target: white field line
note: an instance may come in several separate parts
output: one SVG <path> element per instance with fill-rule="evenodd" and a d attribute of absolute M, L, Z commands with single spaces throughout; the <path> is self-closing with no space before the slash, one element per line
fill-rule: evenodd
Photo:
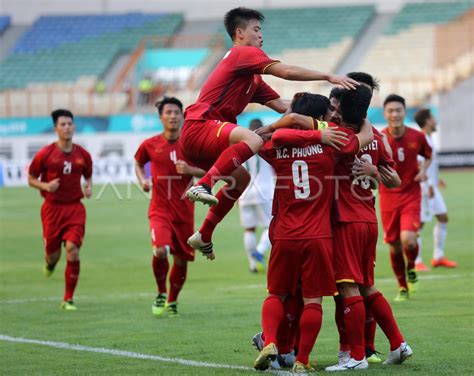
<path fill-rule="evenodd" d="M 76 344 L 71 344 L 62 342 L 58 342 L 38 340 L 19 337 L 13 337 L 0 334 L 0 341 L 15 343 L 30 344 L 38 345 L 61 349 L 67 350 L 80 351 L 118 356 L 121 357 L 156 361 L 183 365 L 186 366 L 206 368 L 226 369 L 246 371 L 254 371 L 253 368 L 243 366 L 212 363 L 175 358 L 170 358 L 157 355 L 144 354 L 135 352 L 103 348 L 84 346 Z"/>
<path fill-rule="evenodd" d="M 84 300 L 113 299 L 124 299 L 140 297 L 151 297 L 155 294 L 144 292 L 136 292 L 138 293 L 115 294 L 111 294 L 104 296 L 96 295 L 98 296 L 78 295 L 78 300 Z M 29 298 L 5 300 L 0 300 L 0 305 L 17 304 L 27 304 L 37 302 L 57 301 L 61 301 L 62 297 L 58 296 L 53 296 L 51 297 L 43 297 Z M 462 278 L 469 277 L 473 277 L 474 273 L 462 274 L 450 274 L 446 275 L 426 274 L 419 273 L 420 280 L 441 280 Z M 262 284 L 252 284 L 216 289 L 219 292 L 226 292 L 250 289 L 257 289 L 266 290 L 266 286 L 263 282 Z M 387 278 L 382 278 L 376 279 L 376 285 L 381 284 L 395 282 L 395 277 L 389 277 Z"/>

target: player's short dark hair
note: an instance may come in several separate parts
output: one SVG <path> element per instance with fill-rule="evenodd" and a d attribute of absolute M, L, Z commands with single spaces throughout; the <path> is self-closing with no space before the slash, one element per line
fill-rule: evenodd
<path fill-rule="evenodd" d="M 156 102 L 155 105 L 155 106 L 158 110 L 159 115 L 162 115 L 163 110 L 165 105 L 168 104 L 174 104 L 179 107 L 179 108 L 182 114 L 183 110 L 183 106 L 182 102 L 175 97 L 166 97 L 166 96 L 161 100 Z"/>
<path fill-rule="evenodd" d="M 363 121 L 367 116 L 367 112 L 371 101 L 372 95 L 371 90 L 365 86 L 360 85 L 356 89 L 350 90 L 345 90 L 345 91 L 341 98 L 340 104 L 340 108 L 342 120 L 346 123 L 351 125 L 358 126 L 362 125 Z"/>
<path fill-rule="evenodd" d="M 389 94 L 384 101 L 383 106 L 384 108 L 388 103 L 393 102 L 398 102 L 402 104 L 405 109 L 406 107 L 405 99 L 402 97 L 396 94 Z"/>
<path fill-rule="evenodd" d="M 52 119 L 55 127 L 60 116 L 61 117 L 68 117 L 74 120 L 74 116 L 73 116 L 72 112 L 66 109 L 55 109 L 51 114 Z"/>
<path fill-rule="evenodd" d="M 316 118 L 326 115 L 330 104 L 329 99 L 323 95 L 306 92 L 302 92 L 300 93 L 296 93 L 291 104 L 291 108 L 292 112 Z"/>
<path fill-rule="evenodd" d="M 334 87 L 331 91 L 329 97 L 329 99 L 335 98 L 336 99 L 339 101 L 340 101 L 342 96 L 345 92 L 345 89 L 337 87 Z"/>
<path fill-rule="evenodd" d="M 231 10 L 226 13 L 224 19 L 224 24 L 227 32 L 233 41 L 234 40 L 237 28 L 241 27 L 246 27 L 248 22 L 254 19 L 259 21 L 263 23 L 265 19 L 264 15 L 259 11 L 243 7 L 239 7 Z"/>
<path fill-rule="evenodd" d="M 415 122 L 417 123 L 420 128 L 424 128 L 425 125 L 427 120 L 432 117 L 431 110 L 429 109 L 420 109 L 415 113 L 414 118 Z"/>
<path fill-rule="evenodd" d="M 365 72 L 351 72 L 347 74 L 347 78 L 348 77 L 358 82 L 365 84 L 371 88 L 373 90 L 378 90 L 379 88 L 379 84 L 378 80 L 371 75 Z"/>
<path fill-rule="evenodd" d="M 256 118 L 251 120 L 249 126 L 249 130 L 254 131 L 262 127 L 263 125 L 262 121 L 260 119 Z"/>

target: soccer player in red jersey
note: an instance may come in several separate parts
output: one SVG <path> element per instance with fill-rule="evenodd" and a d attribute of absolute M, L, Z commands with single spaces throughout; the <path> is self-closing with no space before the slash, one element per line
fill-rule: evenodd
<path fill-rule="evenodd" d="M 281 113 L 287 111 L 288 103 L 280 99 L 279 95 L 264 82 L 261 75 L 268 74 L 288 80 L 299 81 L 325 80 L 349 88 L 354 88 L 358 84 L 350 78 L 337 76 L 295 66 L 284 64 L 268 57 L 262 50 L 263 40 L 261 26 L 265 16 L 258 11 L 245 8 L 237 8 L 226 13 L 224 22 L 226 29 L 234 44 L 207 79 L 202 88 L 197 102 L 188 107 L 185 112 L 185 121 L 180 142 L 184 154 L 188 159 L 207 172 L 197 184 L 189 189 L 186 194 L 190 200 L 203 202 L 212 206 L 202 226 L 188 241 L 193 248 L 206 252 L 210 259 L 214 258 L 211 239 L 214 229 L 230 210 L 249 182 L 249 176 L 242 164 L 260 150 L 263 141 L 255 133 L 235 124 L 236 118 L 250 102 L 259 103 Z M 226 185 L 213 197 L 211 189 L 218 179 L 232 180 L 232 185 Z"/>
<path fill-rule="evenodd" d="M 41 209 L 41 216 L 45 249 L 45 259 L 44 274 L 48 277 L 52 275 L 61 254 L 61 245 L 65 244 L 67 263 L 65 271 L 65 291 L 61 308 L 65 310 L 76 310 L 77 308 L 73 301 L 74 292 L 79 278 L 80 266 L 79 254 L 85 232 L 85 226 L 86 212 L 81 200 L 84 196 L 88 198 L 92 197 L 92 160 L 90 154 L 82 147 L 72 142 L 75 127 L 73 114 L 69 111 L 64 109 L 57 109 L 51 114 L 58 140 L 40 150 L 35 156 L 30 164 L 28 181 L 29 185 L 39 190 L 45 199 Z M 82 190 L 81 183 L 81 177 L 85 177 L 85 184 Z"/>
<path fill-rule="evenodd" d="M 389 189 L 381 185 L 380 190 L 380 204 L 384 235 L 384 241 L 390 245 L 391 264 L 399 285 L 399 292 L 395 300 L 400 301 L 408 300 L 409 292 L 417 291 L 418 277 L 415 268 L 415 261 L 418 253 L 417 234 L 420 228 L 421 189 L 420 182 L 427 180 L 426 171 L 430 164 L 432 150 L 423 133 L 404 125 L 404 119 L 406 114 L 405 101 L 400 95 L 392 94 L 387 97 L 384 102 L 384 116 L 389 125 L 382 132 L 386 134 L 393 153 L 393 158 L 396 163 L 396 170 L 402 181 L 401 187 Z M 419 167 L 417 160 L 418 154 L 425 158 L 423 164 Z M 405 267 L 404 253 L 408 259 Z"/>
<path fill-rule="evenodd" d="M 153 271 L 157 286 L 158 294 L 152 306 L 152 313 L 157 316 L 161 316 L 166 312 L 170 318 L 178 316 L 177 304 L 178 296 L 185 282 L 187 273 L 187 263 L 194 260 L 194 250 L 185 242 L 194 231 L 194 204 L 184 198 L 184 194 L 192 183 L 192 176 L 202 176 L 205 171 L 189 165 L 184 160 L 178 144 L 178 140 L 183 119 L 183 105 L 176 97 L 166 97 L 156 104 L 161 122 L 164 128 L 163 133 L 145 140 L 138 149 L 135 155 L 135 169 L 138 180 L 144 192 L 153 191 L 148 213 L 153 253 L 152 264 Z M 146 178 L 144 165 L 151 161 L 152 185 Z M 169 293 L 167 297 L 167 277 L 169 269 L 168 252 L 173 255 L 173 265 L 169 274 Z"/>
<path fill-rule="evenodd" d="M 336 188 L 337 222 L 334 228 L 334 267 L 338 291 L 342 297 L 345 333 L 350 349 L 350 354 L 344 359 L 339 358 L 339 363 L 325 369 L 329 371 L 342 371 L 369 368 L 365 355 L 364 341 L 365 313 L 364 300 L 390 341 L 391 350 L 385 364 L 399 364 L 412 355 L 412 350 L 405 342 L 394 319 L 390 306 L 384 297 L 374 286 L 374 270 L 378 232 L 374 201 L 371 188 L 377 186 L 381 179 L 388 187 L 398 187 L 401 183 L 400 179 L 393 181 L 386 179 L 392 175 L 384 172 L 388 167 L 393 171 L 395 163 L 387 152 L 380 136 L 375 134 L 373 143 L 363 148 L 356 156 L 345 156 L 336 165 L 335 172 L 339 183 Z M 356 131 L 367 114 L 365 104 L 371 100 L 371 92 L 367 91 L 366 97 L 350 92 L 343 94 L 340 103 L 340 111 L 343 121 L 342 125 L 350 127 Z M 373 173 L 361 175 L 357 171 L 360 159 L 372 164 Z M 383 171 L 380 175 L 376 166 Z"/>
<path fill-rule="evenodd" d="M 322 320 L 321 302 L 323 296 L 332 296 L 335 292 L 335 283 L 332 265 L 332 237 L 330 219 L 331 205 L 334 192 L 334 168 L 338 155 L 354 154 L 373 140 L 372 126 L 367 122 L 362 128 L 361 133 L 357 135 L 349 129 L 345 130 L 349 142 L 339 150 L 321 144 L 321 131 L 310 132 L 292 129 L 280 129 L 272 135 L 272 143 L 274 149 L 267 147 L 259 153 L 274 166 L 277 178 L 273 210 L 274 218 L 272 224 L 272 247 L 267 278 L 269 295 L 264 302 L 262 310 L 262 325 L 265 336 L 265 345 L 254 364 L 255 369 L 263 370 L 269 367 L 270 361 L 275 359 L 278 353 L 277 344 L 277 332 L 284 315 L 284 301 L 288 296 L 296 296 L 298 285 L 301 285 L 304 306 L 299 325 L 300 335 L 297 357 L 293 369 L 298 372 L 310 370 L 309 355 L 313 347 L 320 329 Z M 355 94 L 365 91 L 370 92 L 367 88 L 360 86 L 355 90 Z M 289 113 L 279 122 L 284 122 L 286 117 L 299 117 Z M 308 118 L 309 124 L 313 123 L 314 119 Z"/>

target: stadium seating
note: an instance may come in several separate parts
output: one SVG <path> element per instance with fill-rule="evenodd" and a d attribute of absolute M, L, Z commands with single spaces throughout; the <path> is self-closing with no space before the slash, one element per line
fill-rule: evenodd
<path fill-rule="evenodd" d="M 391 92 L 400 92 L 412 103 L 420 103 L 427 99 L 438 88 L 435 81 L 437 67 L 436 60 L 436 38 L 437 28 L 441 25 L 452 22 L 460 17 L 474 7 L 474 1 L 462 1 L 461 2 L 439 3 L 421 3 L 405 5 L 392 21 L 383 34 L 376 42 L 374 46 L 365 57 L 359 69 L 370 72 L 379 78 L 382 84 L 377 103 Z"/>
<path fill-rule="evenodd" d="M 172 35 L 181 24 L 183 19 L 181 14 L 144 15 L 136 14 L 97 16 L 68 16 L 40 17 L 18 42 L 9 56 L 0 65 L 0 90 L 8 88 L 21 88 L 32 82 L 74 82 L 81 76 L 101 76 L 120 53 L 129 53 L 138 43 L 141 39 L 148 35 L 158 35 L 167 36 Z"/>
<path fill-rule="evenodd" d="M 2 34 L 10 25 L 11 20 L 9 16 L 0 16 L 0 34 Z"/>

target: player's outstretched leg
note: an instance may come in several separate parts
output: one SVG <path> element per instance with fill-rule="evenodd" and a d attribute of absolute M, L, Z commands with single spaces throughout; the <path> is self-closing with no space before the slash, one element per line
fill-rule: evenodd
<path fill-rule="evenodd" d="M 71 311 L 78 310 L 73 301 L 73 297 L 78 281 L 80 272 L 80 268 L 79 249 L 74 243 L 67 241 L 66 243 L 67 259 L 67 263 L 65 271 L 65 291 L 63 301 L 61 305 L 62 310 Z"/>
<path fill-rule="evenodd" d="M 155 300 L 152 305 L 152 314 L 156 316 L 162 316 L 165 312 L 165 306 L 167 298 L 167 292 L 166 281 L 169 269 L 169 264 L 167 256 L 167 250 L 165 245 L 160 247 L 154 247 L 153 252 L 152 262 L 152 266 L 153 272 L 157 287 L 158 294 Z"/>
<path fill-rule="evenodd" d="M 229 138 L 229 145 L 220 155 L 214 164 L 202 178 L 192 187 L 186 193 L 186 197 L 193 201 L 199 201 L 212 206 L 217 205 L 220 201 L 218 197 L 214 197 L 211 191 L 215 183 L 219 180 L 225 180 L 232 176 L 235 177 L 233 173 L 235 169 L 239 168 L 242 164 L 259 151 L 263 144 L 262 139 L 255 133 L 243 127 L 238 126 L 231 130 Z"/>

